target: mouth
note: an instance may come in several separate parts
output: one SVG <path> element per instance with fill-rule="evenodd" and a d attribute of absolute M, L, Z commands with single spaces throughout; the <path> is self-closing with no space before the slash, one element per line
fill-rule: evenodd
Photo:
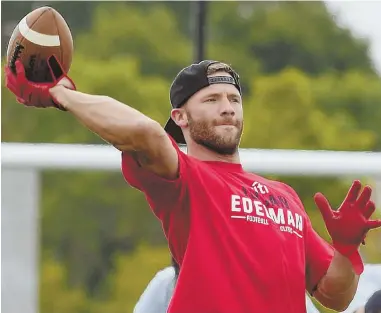
<path fill-rule="evenodd" d="M 227 126 L 236 127 L 236 124 L 234 123 L 220 123 L 222 124 L 217 124 L 217 126 Z"/>
<path fill-rule="evenodd" d="M 238 124 L 233 121 L 224 121 L 220 123 L 215 124 L 217 125 L 215 126 L 236 126 L 236 124 Z"/>
<path fill-rule="evenodd" d="M 216 127 L 223 131 L 233 131 L 238 128 L 233 124 L 221 124 Z"/>

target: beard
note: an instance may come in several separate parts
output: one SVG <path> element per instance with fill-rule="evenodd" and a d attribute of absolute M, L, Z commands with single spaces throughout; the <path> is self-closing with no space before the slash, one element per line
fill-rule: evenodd
<path fill-rule="evenodd" d="M 196 143 L 205 147 L 210 150 L 222 155 L 232 155 L 236 153 L 238 149 L 239 144 L 243 130 L 243 121 L 235 119 L 235 120 L 231 117 L 223 117 L 221 121 L 215 119 L 211 121 L 201 120 L 197 121 L 193 119 L 191 115 L 187 112 L 190 136 Z M 235 128 L 233 131 L 226 132 L 226 134 L 219 134 L 216 130 L 216 126 L 223 124 L 224 123 L 232 123 Z"/>

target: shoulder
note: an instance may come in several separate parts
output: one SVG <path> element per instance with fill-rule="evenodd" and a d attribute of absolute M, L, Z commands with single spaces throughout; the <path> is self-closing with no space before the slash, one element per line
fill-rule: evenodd
<path fill-rule="evenodd" d="M 162 270 L 161 270 L 156 274 L 154 279 L 161 282 L 172 281 L 175 277 L 175 271 L 173 266 L 169 266 Z"/>
<path fill-rule="evenodd" d="M 172 293 L 175 281 L 175 273 L 174 268 L 171 266 L 159 271 L 150 282 L 147 287 L 144 291 L 134 309 L 133 313 L 151 313 L 166 312 Z"/>
<path fill-rule="evenodd" d="M 162 290 L 166 290 L 167 287 L 171 286 L 171 285 L 175 278 L 175 272 L 173 267 L 169 266 L 164 269 L 157 272 L 153 278 L 150 282 L 148 286 L 151 290 L 156 292 Z"/>
<path fill-rule="evenodd" d="M 278 181 L 277 184 L 278 184 L 278 188 L 288 194 L 297 204 L 300 208 L 301 209 L 304 211 L 304 206 L 299 196 L 293 187 L 285 183 L 281 182 Z"/>
<path fill-rule="evenodd" d="M 294 197 L 298 198 L 299 200 L 299 197 L 294 188 L 287 184 L 283 182 L 279 181 L 274 181 L 274 182 L 278 189 L 288 193 Z"/>
<path fill-rule="evenodd" d="M 271 189 L 277 197 L 281 199 L 283 204 L 285 204 L 288 209 L 293 208 L 300 214 L 306 217 L 307 213 L 301 200 L 294 188 L 287 184 L 283 182 L 275 180 L 264 179 L 263 183 L 267 185 L 269 189 Z"/>
<path fill-rule="evenodd" d="M 278 193 L 285 195 L 293 199 L 300 205 L 303 207 L 302 203 L 297 193 L 294 189 L 294 188 L 287 184 L 283 182 L 277 180 L 273 180 L 265 178 L 263 178 L 263 182 Z"/>

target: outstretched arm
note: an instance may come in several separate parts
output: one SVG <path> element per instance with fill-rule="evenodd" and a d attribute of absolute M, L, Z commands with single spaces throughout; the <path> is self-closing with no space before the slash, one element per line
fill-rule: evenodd
<path fill-rule="evenodd" d="M 116 100 L 107 96 L 91 95 L 68 89 L 59 85 L 49 90 L 52 96 L 60 105 L 72 114 L 89 129 L 114 146 L 121 151 L 132 153 L 135 157 L 141 166 L 151 170 L 158 175 L 170 179 L 177 177 L 178 165 L 178 156 L 169 138 L 164 130 L 159 123 L 151 119 L 135 109 Z"/>
<path fill-rule="evenodd" d="M 60 109 L 65 109 L 70 112 L 89 129 L 114 146 L 125 153 L 130 153 L 141 166 L 164 178 L 173 179 L 178 176 L 178 155 L 171 141 L 164 130 L 159 124 L 138 111 L 116 100 L 106 96 L 91 95 L 75 91 L 75 84 L 65 73 L 55 56 L 51 56 L 47 61 L 53 81 L 48 83 L 35 83 L 27 79 L 24 67 L 20 59 L 15 62 L 16 73 L 9 67 L 5 67 L 6 77 L 6 86 L 16 97 L 17 101 L 26 106 L 45 108 L 50 107 L 56 107 Z"/>

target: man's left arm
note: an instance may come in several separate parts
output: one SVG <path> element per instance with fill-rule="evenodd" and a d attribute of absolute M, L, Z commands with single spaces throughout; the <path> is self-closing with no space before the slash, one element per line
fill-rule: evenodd
<path fill-rule="evenodd" d="M 320 280 L 317 285 L 311 290 L 311 294 L 324 306 L 337 311 L 345 311 L 353 299 L 356 293 L 359 279 L 359 275 L 355 273 L 352 265 L 348 258 L 342 255 L 338 251 L 334 250 L 334 255 L 326 273 Z"/>
<path fill-rule="evenodd" d="M 349 191 L 345 199 L 340 207 L 337 211 L 332 210 L 327 199 L 323 195 L 319 193 L 315 195 L 315 201 L 323 216 L 328 231 L 332 240 L 332 247 L 326 242 L 313 230 L 311 224 L 307 225 L 306 250 L 306 259 L 307 269 L 306 282 L 308 291 L 320 302 L 327 307 L 339 311 L 344 311 L 350 304 L 356 292 L 360 275 L 363 271 L 364 267 L 358 250 L 361 243 L 363 243 L 367 232 L 371 229 L 381 226 L 381 221 L 369 220 L 375 209 L 375 204 L 370 200 L 372 189 L 367 185 L 360 195 L 361 185 L 360 181 L 355 181 Z"/>
<path fill-rule="evenodd" d="M 355 273 L 352 263 L 345 256 L 341 255 L 338 251 L 319 236 L 312 227 L 309 220 L 307 222 L 305 235 L 306 255 L 306 290 L 323 305 L 328 308 L 338 311 L 344 311 L 348 306 L 352 300 L 356 292 L 359 275 Z"/>

